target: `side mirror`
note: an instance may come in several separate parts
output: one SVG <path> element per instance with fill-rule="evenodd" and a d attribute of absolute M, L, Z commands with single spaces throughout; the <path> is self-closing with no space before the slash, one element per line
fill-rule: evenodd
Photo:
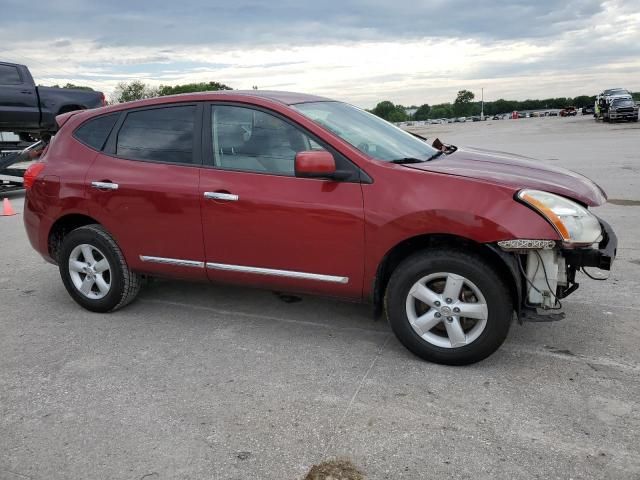
<path fill-rule="evenodd" d="M 326 151 L 303 151 L 297 153 L 295 159 L 295 173 L 296 177 L 309 178 L 324 178 L 334 180 L 343 180 L 349 177 L 351 173 L 336 170 L 335 160 L 332 154 Z"/>

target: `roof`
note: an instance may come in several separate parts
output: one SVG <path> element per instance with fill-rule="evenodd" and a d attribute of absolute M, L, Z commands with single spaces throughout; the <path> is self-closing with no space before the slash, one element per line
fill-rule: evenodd
<path fill-rule="evenodd" d="M 216 96 L 237 95 L 268 99 L 274 101 L 288 105 L 311 102 L 324 101 L 332 101 L 331 99 L 324 97 L 308 94 L 292 92 L 271 90 L 221 90 L 219 91 L 197 92 L 200 94 L 210 96 Z"/>
<path fill-rule="evenodd" d="M 225 90 L 223 91 L 211 91 L 188 93 L 156 97 L 111 105 L 94 109 L 75 111 L 59 115 L 55 118 L 59 128 L 72 116 L 82 119 L 112 112 L 133 108 L 143 107 L 175 102 L 189 102 L 205 100 L 212 101 L 223 96 L 229 101 L 242 101 L 244 96 L 250 104 L 252 98 L 255 103 L 268 102 L 284 105 L 289 105 L 312 102 L 325 101 L 335 101 L 327 98 L 308 94 L 282 91 L 254 90 Z"/>

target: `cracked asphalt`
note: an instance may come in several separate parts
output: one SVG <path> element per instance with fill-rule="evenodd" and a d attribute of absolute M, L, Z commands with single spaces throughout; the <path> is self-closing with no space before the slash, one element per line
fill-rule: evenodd
<path fill-rule="evenodd" d="M 80 309 L 67 295 L 56 270 L 30 249 L 19 215 L 0 219 L 0 479 L 301 479 L 312 465 L 333 457 L 349 458 L 369 479 L 532 479 L 640 479 L 640 298 L 640 157 L 638 150 L 640 124 L 597 125 L 590 117 L 507 120 L 431 126 L 418 129 L 429 138 L 440 137 L 444 142 L 514 152 L 578 171 L 600 182 L 613 201 L 596 211 L 615 227 L 621 245 L 609 281 L 597 282 L 580 275 L 581 289 L 564 301 L 567 319 L 553 323 L 513 325 L 504 347 L 485 361 L 465 368 L 434 365 L 415 358 L 397 342 L 384 320 L 373 321 L 370 307 L 305 296 L 299 303 L 285 303 L 269 292 L 217 285 L 156 281 L 147 286 L 133 305 L 111 315 L 96 315 Z M 22 211 L 23 194 L 7 194 L 18 213 Z"/>

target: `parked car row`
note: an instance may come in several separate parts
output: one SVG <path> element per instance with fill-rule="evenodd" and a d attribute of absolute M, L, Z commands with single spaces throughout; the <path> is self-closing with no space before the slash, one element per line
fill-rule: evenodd
<path fill-rule="evenodd" d="M 569 106 L 561 110 L 527 111 L 514 111 L 510 113 L 506 113 L 491 115 L 486 115 L 482 117 L 478 115 L 447 118 L 431 119 L 427 120 L 399 122 L 395 124 L 402 127 L 434 125 L 454 123 L 477 122 L 489 120 L 499 120 L 514 119 L 535 118 L 564 116 L 573 116 L 577 115 L 577 107 Z"/>

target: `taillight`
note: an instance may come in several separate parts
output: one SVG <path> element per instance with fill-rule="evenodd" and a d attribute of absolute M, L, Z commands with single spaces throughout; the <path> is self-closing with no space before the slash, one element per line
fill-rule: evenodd
<path fill-rule="evenodd" d="M 45 162 L 37 162 L 29 166 L 25 173 L 23 177 L 23 184 L 25 189 L 28 190 L 33 186 L 38 176 L 45 167 Z"/>

